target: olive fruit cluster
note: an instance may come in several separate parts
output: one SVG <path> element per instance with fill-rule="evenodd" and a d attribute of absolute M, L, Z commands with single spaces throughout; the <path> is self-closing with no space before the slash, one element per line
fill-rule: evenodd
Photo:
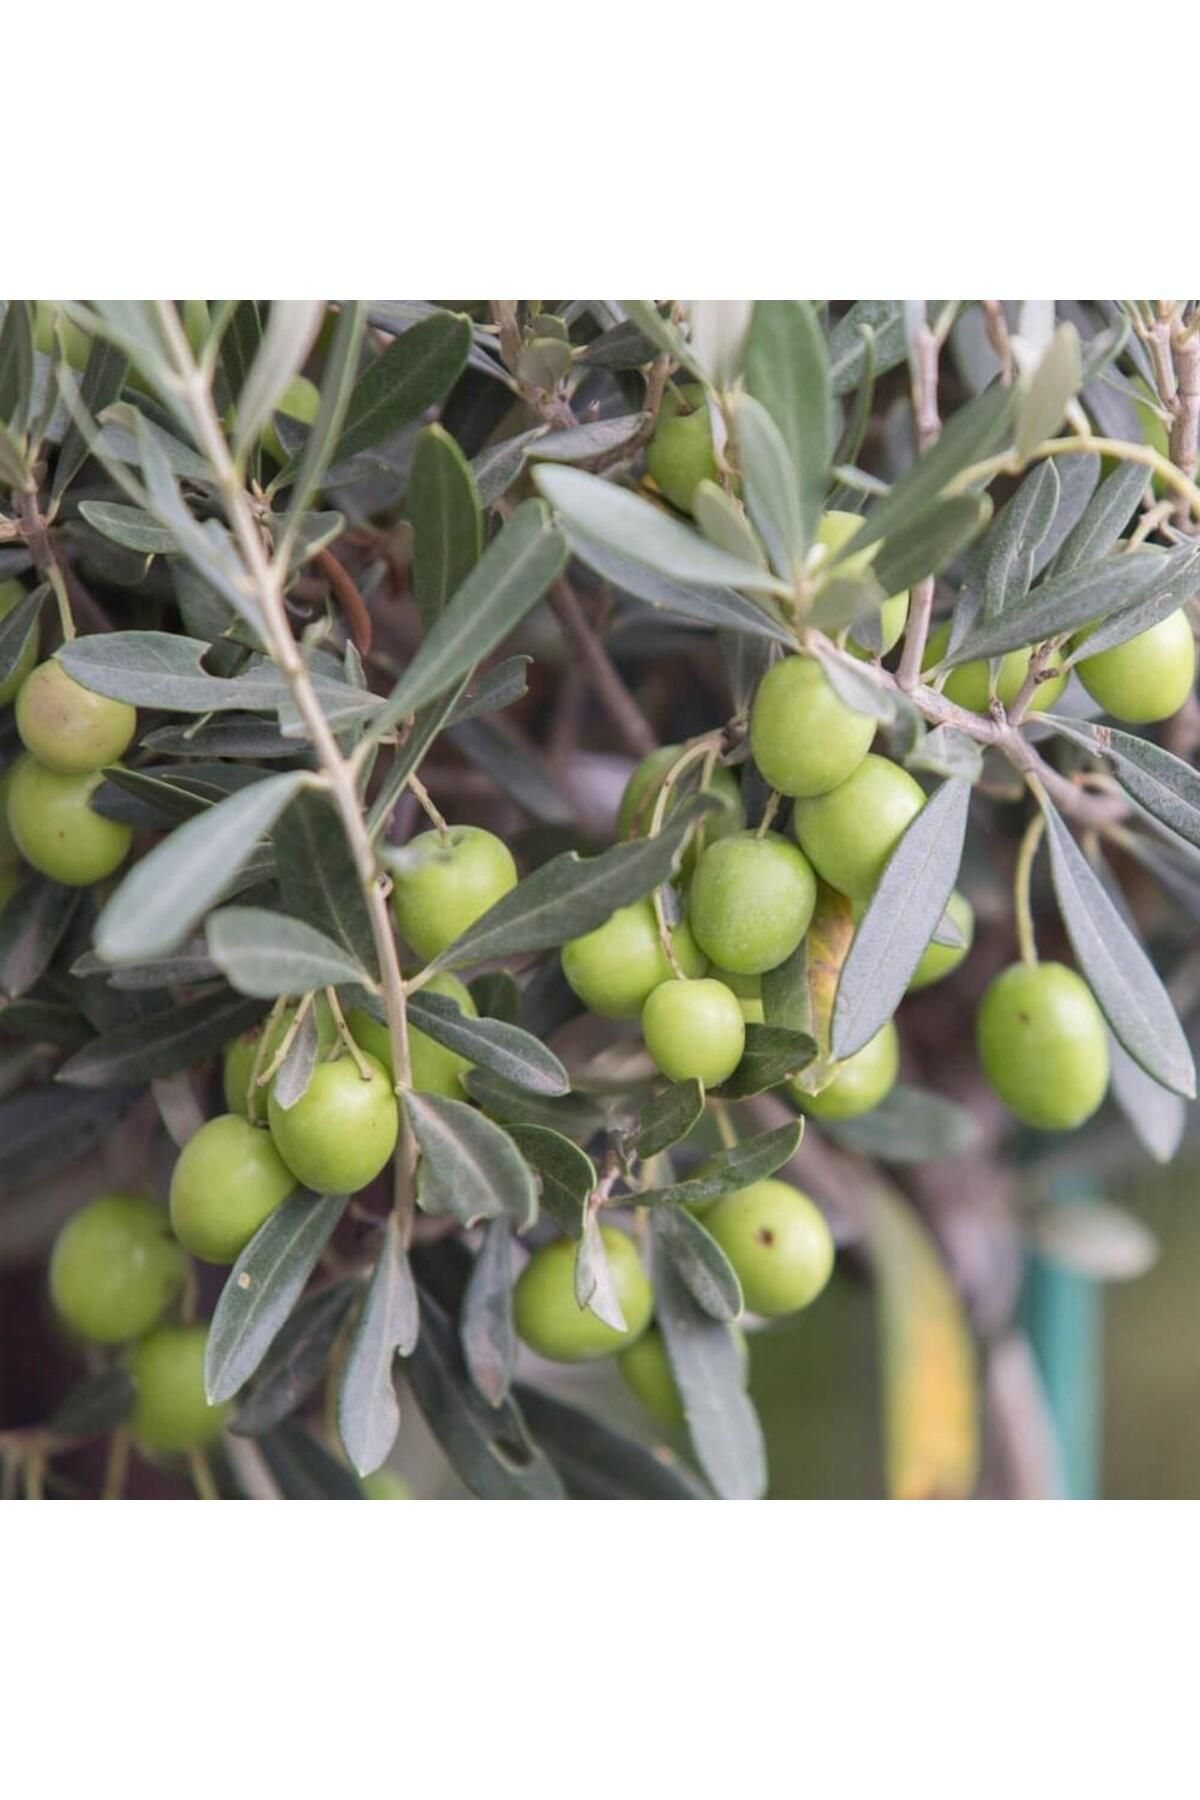
<path fill-rule="evenodd" d="M 131 743 L 137 726 L 134 707 L 92 692 L 76 682 L 56 657 L 31 667 L 20 665 L 0 690 L 0 702 L 15 698 L 16 725 L 26 752 L 6 774 L 4 785 L 5 834 L 23 861 L 53 880 L 68 886 L 89 886 L 110 876 L 126 858 L 132 838 L 131 826 L 102 816 L 89 805 L 107 765 L 118 762 Z M 10 611 L 22 595 L 18 584 L 9 583 L 0 598 L 0 614 Z M 32 639 L 24 663 L 36 659 L 36 641 Z"/>
<path fill-rule="evenodd" d="M 619 1372 L 631 1390 L 660 1423 L 671 1429 L 683 1423 L 684 1410 L 660 1329 L 653 1322 L 654 1295 L 632 1237 L 613 1226 L 599 1231 L 614 1294 L 627 1325 L 623 1332 L 580 1305 L 575 1290 L 576 1245 L 563 1238 L 535 1250 L 516 1284 L 513 1315 L 521 1340 L 537 1354 L 551 1360 L 570 1363 L 589 1362 L 615 1355 Z M 807 1195 L 784 1181 L 767 1179 L 713 1201 L 702 1212 L 703 1223 L 727 1257 L 741 1285 L 747 1310 L 764 1318 L 784 1317 L 811 1305 L 827 1285 L 834 1266 L 835 1246 L 822 1212 Z"/>

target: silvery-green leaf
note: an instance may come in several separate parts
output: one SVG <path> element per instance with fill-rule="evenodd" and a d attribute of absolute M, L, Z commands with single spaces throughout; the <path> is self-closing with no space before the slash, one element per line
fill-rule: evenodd
<path fill-rule="evenodd" d="M 297 460 L 294 456 L 272 485 L 272 489 L 291 484 L 291 494 L 279 554 L 290 559 L 290 546 L 331 462 L 350 406 L 357 372 L 364 327 L 364 310 L 361 302 L 342 302 L 330 349 L 322 375 L 318 413 Z"/>
<path fill-rule="evenodd" d="M 791 586 L 756 565 L 728 555 L 659 507 L 619 485 L 571 467 L 539 464 L 533 480 L 573 538 L 576 531 L 588 539 L 612 544 L 618 552 L 679 583 L 720 588 L 732 587 L 754 593 L 791 594 Z"/>
<path fill-rule="evenodd" d="M 151 515 L 137 508 L 117 503 L 80 501 L 79 513 L 103 536 L 136 551 L 148 554 L 178 554 L 180 547 L 175 534 L 157 523 Z"/>
<path fill-rule="evenodd" d="M 670 877 L 680 850 L 696 821 L 719 804 L 706 794 L 686 796 L 658 835 L 617 845 L 595 857 L 581 859 L 573 850 L 550 860 L 497 902 L 429 965 L 433 969 L 451 968 L 525 951 L 552 948 L 598 927 L 618 908 L 646 896 Z"/>
<path fill-rule="evenodd" d="M 361 1292 L 360 1283 L 354 1279 L 337 1282 L 306 1297 L 298 1304 L 259 1365 L 253 1388 L 242 1400 L 230 1428 L 237 1436 L 256 1436 L 270 1430 L 305 1403 L 324 1374 L 333 1346 L 353 1302 Z"/>
<path fill-rule="evenodd" d="M 937 789 L 900 838 L 855 933 L 840 975 L 832 1019 L 831 1048 L 835 1058 L 845 1059 L 863 1048 L 895 1013 L 921 958 L 941 920 L 958 877 L 971 791 L 969 782 L 951 778 Z"/>
<path fill-rule="evenodd" d="M 728 1257 L 700 1220 L 684 1208 L 664 1207 L 655 1216 L 656 1243 L 664 1250 L 695 1301 L 710 1318 L 728 1322 L 739 1319 L 744 1309 L 740 1282 Z"/>
<path fill-rule="evenodd" d="M 797 555 L 802 556 L 814 541 L 829 474 L 836 436 L 829 354 L 817 316 L 810 302 L 793 300 L 757 300 L 745 348 L 745 381 L 748 394 L 765 408 L 777 426 L 794 472 Z"/>
<path fill-rule="evenodd" d="M 980 547 L 981 557 L 982 617 L 992 620 L 1025 597 L 1035 576 L 1035 559 L 1057 513 L 1060 501 L 1060 482 L 1053 459 L 1046 458 L 1026 479 L 998 516 Z"/>
<path fill-rule="evenodd" d="M 573 553 L 585 564 L 622 591 L 660 611 L 701 624 L 795 647 L 795 634 L 761 604 L 727 587 L 692 586 L 672 579 L 619 550 L 604 539 L 590 536 L 566 521 L 565 530 Z"/>
<path fill-rule="evenodd" d="M 772 1175 L 789 1161 L 798 1148 L 803 1132 L 803 1121 L 799 1119 L 717 1152 L 705 1163 L 704 1173 L 660 1188 L 643 1190 L 638 1196 L 638 1204 L 652 1207 L 673 1206 L 689 1207 L 709 1202 Z"/>
<path fill-rule="evenodd" d="M 500 1406 L 508 1396 L 516 1360 L 517 1342 L 513 1313 L 512 1226 L 508 1218 L 494 1218 L 485 1224 L 480 1245 L 463 1298 L 460 1322 L 460 1338 L 464 1359 L 475 1390 L 492 1406 Z"/>
<path fill-rule="evenodd" d="M 535 1037 L 516 1026 L 493 1018 L 473 1018 L 464 1014 L 452 998 L 427 990 L 414 993 L 407 1004 L 410 1024 L 444 1046 L 530 1091 L 553 1095 L 568 1093 L 571 1080 L 559 1059 Z"/>
<path fill-rule="evenodd" d="M 83 891 L 56 883 L 36 873 L 29 873 L 0 912 L 0 994 L 10 999 L 18 998 L 34 987 L 48 967 L 81 903 Z"/>
<path fill-rule="evenodd" d="M 645 1106 L 640 1117 L 636 1147 L 638 1156 L 647 1161 L 685 1138 L 699 1121 L 705 1106 L 704 1089 L 695 1078 L 667 1086 Z"/>
<path fill-rule="evenodd" d="M 383 732 L 447 690 L 478 664 L 527 614 L 566 565 L 568 552 L 565 539 L 554 527 L 543 503 L 528 500 L 514 512 L 429 630 L 417 654 L 376 717 L 374 731 Z"/>
<path fill-rule="evenodd" d="M 748 507 L 771 564 L 777 574 L 787 583 L 794 583 L 810 540 L 807 520 L 803 517 L 796 474 L 790 462 L 787 444 L 767 409 L 748 394 L 738 397 L 735 413 L 739 455 Z"/>
<path fill-rule="evenodd" d="M 98 952 L 109 962 L 139 961 L 169 952 L 183 942 L 222 894 L 297 792 L 310 778 L 303 771 L 274 775 L 245 788 L 181 826 L 133 867 L 99 914 L 94 938 Z"/>
<path fill-rule="evenodd" d="M 1074 646 L 1069 656 L 1062 659 L 1062 666 L 1067 667 L 1126 642 L 1157 625 L 1178 611 L 1194 594 L 1200 583 L 1200 547 L 1195 547 L 1191 556 L 1178 559 L 1175 577 L 1169 585 L 1111 617 Z"/>
<path fill-rule="evenodd" d="M 303 1096 L 307 1089 L 315 1066 L 319 1044 L 314 1008 L 310 1005 L 301 1018 L 291 1045 L 272 1083 L 272 1095 L 277 1105 L 284 1111 L 290 1110 Z"/>
<path fill-rule="evenodd" d="M 556 1130 L 535 1123 L 509 1123 L 508 1132 L 523 1156 L 540 1177 L 542 1205 L 560 1228 L 570 1236 L 578 1238 L 583 1230 L 583 1216 L 589 1197 L 597 1185 L 598 1176 L 594 1163 L 580 1147 Z"/>
<path fill-rule="evenodd" d="M 529 446 L 529 455 L 536 459 L 568 463 L 588 461 L 594 458 L 609 456 L 625 445 L 631 446 L 645 422 L 645 414 L 634 413 L 587 423 L 539 435 Z"/>
<path fill-rule="evenodd" d="M 264 1010 L 253 999 L 242 998 L 223 989 L 138 1016 L 97 1035 L 59 1066 L 55 1080 L 72 1087 L 111 1088 L 168 1076 L 188 1068 L 223 1049 L 234 1038 L 255 1024 Z"/>
<path fill-rule="evenodd" d="M 255 907 L 227 907 L 209 916 L 206 933 L 210 954 L 236 991 L 263 998 L 302 993 L 347 982 L 371 987 L 371 978 L 359 962 L 340 945 L 303 921 Z"/>
<path fill-rule="evenodd" d="M 873 334 L 876 373 L 882 374 L 902 363 L 906 357 L 905 302 L 898 300 L 861 300 L 855 302 L 843 317 L 834 324 L 829 336 L 832 390 L 836 396 L 847 394 L 861 382 L 865 351 L 861 325 L 868 324 Z"/>
<path fill-rule="evenodd" d="M 1113 727 L 1066 719 L 1050 714 L 1045 716 L 1060 735 L 1110 761 L 1117 780 L 1132 798 L 1170 831 L 1200 849 L 1200 771 L 1151 741 Z"/>
<path fill-rule="evenodd" d="M 217 1303 L 209 1330 L 205 1364 L 206 1389 L 210 1405 L 232 1398 L 253 1375 L 299 1299 L 344 1210 L 346 1196 L 320 1196 L 299 1189 L 270 1215 L 232 1267 Z"/>
<path fill-rule="evenodd" d="M 404 1109 L 422 1152 L 417 1195 L 425 1212 L 452 1216 L 464 1224 L 507 1215 L 518 1231 L 525 1231 L 536 1219 L 537 1197 L 532 1175 L 508 1134 L 471 1106 L 443 1096 L 406 1091 L 403 1096 Z"/>
<path fill-rule="evenodd" d="M 983 757 L 980 745 L 973 739 L 949 725 L 940 725 L 931 730 L 905 758 L 905 765 L 910 769 L 926 771 L 946 778 L 955 777 L 974 783 L 983 772 Z"/>
<path fill-rule="evenodd" d="M 1054 808 L 1040 795 L 1046 821 L 1053 882 L 1063 921 L 1085 977 L 1112 1030 L 1136 1062 L 1162 1086 L 1191 1100 L 1197 1092 L 1191 1052 L 1170 1000 L 1144 949 L 1133 935 Z"/>
<path fill-rule="evenodd" d="M 770 1024 L 751 1023 L 746 1026 L 745 1043 L 741 1062 L 716 1092 L 727 1098 L 748 1098 L 777 1086 L 785 1079 L 798 1072 L 814 1059 L 817 1049 L 816 1041 L 808 1032 Z"/>
<path fill-rule="evenodd" d="M 1144 1071 L 1124 1049 L 1118 1039 L 1109 1033 L 1110 1064 L 1113 1095 L 1136 1135 L 1154 1160 L 1162 1165 L 1171 1162 L 1180 1146 L 1187 1125 L 1187 1105 L 1181 1097 L 1163 1087 Z"/>
<path fill-rule="evenodd" d="M 713 481 L 705 479 L 699 482 L 693 497 L 693 515 L 697 525 L 707 539 L 718 548 L 740 559 L 765 564 L 765 555 L 742 504 Z"/>
<path fill-rule="evenodd" d="M 423 625 L 427 630 L 445 609 L 476 564 L 483 548 L 482 508 L 471 467 L 457 443 L 440 425 L 430 425 L 418 433 L 409 470 L 407 509 L 413 528 L 412 582 Z"/>
<path fill-rule="evenodd" d="M 338 1433 L 349 1458 L 360 1477 L 370 1474 L 385 1462 L 399 1429 L 400 1411 L 394 1384 L 394 1359 L 410 1355 L 417 1341 L 420 1321 L 418 1297 L 397 1217 L 392 1212 L 384 1228 L 382 1246 L 357 1322 L 349 1339 L 338 1385 L 337 1406 Z"/>
<path fill-rule="evenodd" d="M 42 608 L 51 590 L 48 583 L 42 583 L 28 593 L 0 619 L 0 686 L 8 681 L 20 665 L 37 630 Z"/>
<path fill-rule="evenodd" d="M 1123 463 L 1102 482 L 1059 550 L 1054 565 L 1054 577 L 1064 576 L 1082 565 L 1094 564 L 1112 549 L 1134 515 L 1149 485 L 1150 473 L 1142 464 Z M 1067 465 L 1073 465 L 1077 459 L 1070 458 Z"/>
<path fill-rule="evenodd" d="M 897 522 L 886 539 L 873 566 L 873 572 L 886 595 L 899 593 L 925 578 L 939 573 L 983 530 L 991 516 L 991 502 L 987 494 L 971 493 L 942 496 L 931 501 L 922 511 Z"/>
<path fill-rule="evenodd" d="M 664 1246 L 656 1240 L 655 1271 L 656 1314 L 672 1371 L 681 1396 L 690 1437 L 701 1467 L 721 1499 L 752 1499 L 761 1497 L 767 1486 L 766 1456 L 761 1427 L 746 1390 L 742 1353 L 727 1324 L 711 1318 L 697 1303 L 676 1270 Z M 652 1224 L 656 1239 L 662 1228 L 657 1218 Z"/>

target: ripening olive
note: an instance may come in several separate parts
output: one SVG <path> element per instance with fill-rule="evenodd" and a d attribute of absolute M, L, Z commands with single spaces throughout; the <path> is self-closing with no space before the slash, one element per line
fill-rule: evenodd
<path fill-rule="evenodd" d="M 282 1160 L 268 1130 L 230 1112 L 207 1121 L 184 1145 L 173 1172 L 170 1190 L 170 1220 L 180 1243 L 198 1259 L 215 1264 L 232 1264 L 266 1220 L 295 1188 L 295 1178 Z"/>
<path fill-rule="evenodd" d="M 710 422 L 702 386 L 690 385 L 681 389 L 670 388 L 664 397 L 655 428 L 645 453 L 646 467 L 663 495 L 680 510 L 691 514 L 696 488 L 702 480 L 716 480 L 718 475 Z"/>
<path fill-rule="evenodd" d="M 795 802 L 793 827 L 797 840 L 818 874 L 831 886 L 853 900 L 865 902 L 873 892 L 896 845 L 925 802 L 924 791 L 908 772 L 886 758 L 871 753 L 842 784 L 827 794 Z"/>
<path fill-rule="evenodd" d="M 187 1264 L 184 1251 L 172 1236 L 166 1211 L 148 1196 L 111 1192 L 95 1198 L 72 1217 L 57 1234 L 50 1259 L 49 1280 L 52 1302 L 64 1322 L 78 1335 L 97 1343 L 114 1344 L 137 1337 L 154 1325 L 181 1290 Z"/>
<path fill-rule="evenodd" d="M 0 707 L 12 702 L 37 662 L 40 631 L 36 624 L 16 665 L 8 676 L 0 681 Z M 25 597 L 26 590 L 19 580 L 13 579 L 0 582 L 0 620 L 4 620 Z"/>
<path fill-rule="evenodd" d="M 760 683 L 750 714 L 750 737 L 754 759 L 765 780 L 780 792 L 795 797 L 819 795 L 834 789 L 860 765 L 870 749 L 877 725 L 873 719 L 848 707 L 835 692 L 817 659 L 798 654 L 774 663 Z"/>
<path fill-rule="evenodd" d="M 149 1451 L 170 1454 L 201 1448 L 217 1440 L 229 1411 L 229 1403 L 210 1406 L 206 1398 L 204 1367 L 208 1328 L 203 1324 L 160 1327 L 128 1350 L 124 1358 L 135 1387 L 135 1399 L 129 1423 L 136 1439 Z"/>
<path fill-rule="evenodd" d="M 871 1110 L 885 1098 L 894 1085 L 899 1070 L 899 1042 L 895 1023 L 889 1020 L 861 1049 L 840 1062 L 831 1081 L 816 1095 L 805 1093 L 795 1079 L 788 1084 L 797 1103 L 804 1112 L 821 1119 L 841 1120 L 854 1118 Z"/>
<path fill-rule="evenodd" d="M 135 707 L 94 692 L 80 685 L 54 657 L 32 670 L 17 695 L 15 710 L 17 729 L 25 746 L 42 765 L 62 774 L 82 774 L 119 760 L 133 739 L 138 721 Z"/>
<path fill-rule="evenodd" d="M 982 659 L 963 664 L 950 672 L 942 686 L 946 698 L 965 709 L 984 715 L 988 713 L 990 692 L 988 659 Z M 1026 648 L 1011 652 L 999 659 L 999 669 L 995 683 L 996 697 L 1008 708 L 1014 703 L 1028 673 L 1032 651 Z M 1042 681 L 1035 687 L 1029 706 L 1034 710 L 1047 710 L 1053 707 L 1067 685 L 1068 675 L 1061 674 Z M 951 628 L 948 621 L 932 633 L 928 641 L 922 667 L 929 669 L 945 654 Z"/>
<path fill-rule="evenodd" d="M 740 1280 L 747 1311 L 767 1317 L 785 1316 L 811 1304 L 825 1287 L 834 1266 L 834 1243 L 823 1213 L 807 1195 L 782 1180 L 766 1179 L 717 1200 L 703 1213 L 704 1226 L 724 1251 Z"/>
<path fill-rule="evenodd" d="M 563 945 L 561 953 L 562 970 L 573 991 L 592 1012 L 608 1018 L 637 1018 L 654 987 L 671 978 L 673 971 L 662 948 L 653 903 L 648 898 L 618 909 L 602 926 Z M 708 961 L 696 944 L 687 921 L 682 921 L 670 931 L 673 951 L 684 974 L 692 978 L 704 974 Z"/>
<path fill-rule="evenodd" d="M 957 946 L 943 945 L 931 940 L 923 953 L 909 985 L 909 991 L 915 991 L 939 981 L 950 974 L 963 962 L 971 947 L 974 931 L 974 913 L 970 902 L 957 890 L 951 895 L 946 912 L 962 934 L 963 942 Z"/>
<path fill-rule="evenodd" d="M 689 918 L 697 944 L 712 961 L 738 974 L 753 975 L 775 968 L 793 953 L 808 928 L 816 902 L 816 882 L 808 859 L 781 835 L 746 832 L 709 846 L 698 861 L 689 896 Z"/>
<path fill-rule="evenodd" d="M 514 1318 L 519 1337 L 536 1353 L 551 1360 L 566 1362 L 590 1361 L 625 1349 L 644 1333 L 653 1311 L 653 1294 L 634 1243 L 623 1231 L 601 1226 L 600 1234 L 616 1296 L 628 1328 L 622 1333 L 579 1306 L 575 1294 L 574 1276 L 576 1243 L 563 1238 L 535 1250 L 514 1289 Z"/>
<path fill-rule="evenodd" d="M 698 980 L 668 980 L 653 990 L 642 1009 L 642 1031 L 648 1050 L 661 1072 L 675 1082 L 697 1077 L 705 1086 L 717 1086 L 731 1074 L 741 1060 L 745 1042 L 745 1023 L 737 997 L 720 982 L 707 978 Z"/>
<path fill-rule="evenodd" d="M 88 801 L 104 780 L 101 771 L 67 776 L 47 768 L 28 754 L 17 762 L 8 786 L 7 819 L 14 841 L 25 860 L 42 874 L 67 886 L 91 886 L 114 872 L 128 853 L 134 833 L 129 825 L 105 818 L 91 808 Z"/>
<path fill-rule="evenodd" d="M 322 1194 L 351 1194 L 366 1186 L 388 1163 L 396 1145 L 400 1117 L 391 1081 L 383 1065 L 367 1053 L 363 1056 L 369 1075 L 361 1075 L 354 1059 L 348 1053 L 330 1062 L 318 1062 L 305 1092 L 288 1110 L 281 1107 L 273 1090 L 268 1101 L 268 1116 L 275 1147 L 297 1181 Z"/>
<path fill-rule="evenodd" d="M 996 976 L 984 995 L 977 1018 L 977 1044 L 986 1075 L 1005 1105 L 1024 1123 L 1045 1130 L 1071 1130 L 1085 1122 L 1100 1106 L 1108 1085 L 1109 1055 L 1105 1023 L 1090 989 L 1078 973 L 1059 963 L 1014 964 Z"/>
<path fill-rule="evenodd" d="M 1077 672 L 1087 692 L 1112 717 L 1126 723 L 1155 723 L 1177 713 L 1192 691 L 1196 674 L 1196 650 L 1194 637 L 1187 613 L 1181 609 L 1130 639 L 1077 664 Z M 1072 641 L 1075 648 L 1087 639 L 1086 631 Z"/>
<path fill-rule="evenodd" d="M 517 884 L 516 864 L 504 843 L 491 832 L 474 826 L 453 826 L 445 840 L 436 829 L 419 835 L 404 847 L 394 866 L 393 905 L 399 928 L 414 951 L 428 961 L 435 957 Z"/>

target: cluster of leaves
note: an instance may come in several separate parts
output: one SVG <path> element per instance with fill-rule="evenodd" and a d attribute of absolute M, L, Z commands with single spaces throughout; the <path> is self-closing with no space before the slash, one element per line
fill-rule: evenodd
<path fill-rule="evenodd" d="M 74 638 L 61 660 L 82 685 L 140 709 L 138 751 L 108 775 L 96 807 L 139 828 L 148 848 L 103 898 L 31 877 L 0 913 L 0 1187 L 29 1187 L 86 1153 L 151 1090 L 168 1129 L 180 1130 L 180 1085 L 280 998 L 326 989 L 382 1018 L 384 978 L 362 882 L 311 726 L 264 610 L 261 566 L 274 570 L 302 650 L 307 689 L 353 773 L 371 842 L 382 850 L 395 804 L 445 733 L 527 804 L 537 779 L 493 723 L 526 693 L 527 657 L 497 654 L 569 565 L 680 630 L 717 633 L 738 721 L 778 649 L 813 648 L 843 700 L 877 719 L 894 755 L 937 781 L 855 932 L 830 915 L 764 984 L 764 1015 L 723 1095 L 739 1102 L 860 1049 L 894 1013 L 926 945 L 941 933 L 988 747 L 837 646 L 847 625 L 866 632 L 888 593 L 939 576 L 957 592 L 946 669 L 1098 625 L 1092 650 L 1123 642 L 1178 607 L 1197 586 L 1200 551 L 1127 546 L 1123 538 L 1147 485 L 1146 467 L 1045 452 L 1071 404 L 1131 387 L 1137 348 L 1120 313 L 1053 324 L 1018 381 L 988 380 L 890 486 L 857 466 L 881 382 L 912 354 L 914 319 L 903 303 L 861 302 L 830 317 L 804 302 L 759 303 L 731 339 L 645 301 L 465 313 L 432 303 L 225 304 L 197 320 L 191 358 L 175 309 L 130 303 L 71 304 L 70 321 L 91 339 L 85 368 L 35 350 L 32 306 L 10 301 L 0 331 L 0 474 L 15 498 L 2 573 L 35 572 L 28 599 L 0 622 L 0 682 L 17 666 L 48 599 L 75 580 L 103 589 L 121 626 Z M 284 1494 L 358 1494 L 357 1484 L 301 1420 L 336 1351 L 338 1433 L 360 1475 L 381 1466 L 399 1428 L 396 1367 L 465 1485 L 482 1497 L 759 1495 L 767 1484 L 762 1438 L 726 1326 L 742 1312 L 735 1271 L 689 1207 L 772 1174 L 796 1153 L 801 1121 L 757 1131 L 689 1174 L 706 1099 L 696 1083 L 580 1081 L 544 1041 L 569 1013 L 553 951 L 669 881 L 710 801 L 692 797 L 654 835 L 590 854 L 530 855 L 523 880 L 430 965 L 468 972 L 478 1020 L 418 986 L 409 998 L 411 1024 L 472 1061 L 471 1104 L 408 1091 L 401 1104 L 419 1155 L 418 1206 L 448 1232 L 413 1248 L 395 1211 L 353 1224 L 353 1272 L 328 1282 L 313 1273 L 349 1218 L 346 1196 L 298 1192 L 268 1220 L 229 1274 L 211 1321 L 208 1374 L 213 1399 L 238 1398 L 235 1431 L 256 1438 Z M 513 1282 L 522 1241 L 543 1216 L 576 1241 L 579 1302 L 612 1317 L 600 1208 L 644 1207 L 658 1314 L 701 1474 L 514 1380 Z M 1195 1078 L 1186 1037 L 1099 848 L 1085 853 L 1042 788 L 1055 893 L 1068 937 L 1123 1054 L 1116 1093 L 1157 1154 L 1174 1150 Z M 1200 891 L 1200 777 L 1154 742 L 1064 714 L 1030 728 L 1108 769 L 1131 806 L 1120 840 L 1193 914 Z M 742 495 L 684 522 L 628 483 L 666 370 L 698 380 L 734 423 Z M 387 680 L 327 558 L 351 538 L 381 563 L 404 520 L 421 644 Z M 946 1327 L 959 1402 L 974 1380 L 961 1307 L 922 1227 L 881 1176 L 864 1204 L 863 1235 L 893 1310 L 898 1268 L 918 1267 L 924 1300 Z M 902 1086 L 870 1117 L 833 1130 L 848 1148 L 895 1163 L 959 1153 L 971 1140 L 971 1118 L 944 1097 Z M 822 509 L 868 509 L 853 549 L 881 546 L 870 566 L 806 576 Z M 970 1431 L 939 1467 L 897 1450 L 896 1491 L 967 1491 L 975 1468 Z M 301 368 L 319 373 L 320 404 L 310 425 L 278 409 Z M 239 529 L 231 480 L 255 525 L 262 565 Z M 288 1078 L 303 1093 L 314 1048 L 301 1039 Z M 1022 477 L 993 517 L 996 475 Z"/>

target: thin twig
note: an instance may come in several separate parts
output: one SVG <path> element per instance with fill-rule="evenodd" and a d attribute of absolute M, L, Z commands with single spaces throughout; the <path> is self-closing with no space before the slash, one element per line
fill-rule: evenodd
<path fill-rule="evenodd" d="M 549 603 L 570 646 L 587 666 L 594 680 L 597 692 L 627 748 L 639 758 L 653 752 L 657 742 L 655 732 L 625 685 L 600 638 L 592 629 L 573 589 L 565 577 L 559 577 L 550 590 Z"/>
<path fill-rule="evenodd" d="M 356 584 L 343 565 L 328 547 L 318 550 L 313 560 L 325 575 L 338 602 L 353 642 L 360 655 L 365 658 L 370 654 L 372 642 L 372 622 L 369 610 Z"/>
<path fill-rule="evenodd" d="M 915 363 L 913 375 L 913 406 L 918 455 L 924 455 L 940 436 L 941 425 L 938 404 L 938 341 L 928 327 L 922 327 L 915 336 Z M 909 612 L 897 680 L 902 691 L 909 692 L 919 684 L 932 613 L 935 580 L 930 575 L 916 584 L 911 592 Z"/>

